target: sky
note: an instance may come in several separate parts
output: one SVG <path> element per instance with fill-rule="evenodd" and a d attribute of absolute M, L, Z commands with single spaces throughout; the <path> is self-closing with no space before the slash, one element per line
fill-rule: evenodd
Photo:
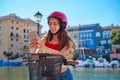
<path fill-rule="evenodd" d="M 13 13 L 15 14 L 21 18 L 25 19 L 28 18 L 33 19 L 31 20 L 35 21 L 34 15 L 39 11 L 43 16 L 41 21 L 40 24 L 43 25 L 42 32 L 47 31 L 48 31 L 49 28 L 47 24 L 47 18 L 50 13 L 54 11 L 60 11 L 64 13 L 67 17 L 68 21 L 68 25 L 73 26 L 78 26 L 80 23 L 80 25 L 93 24 L 98 23 L 103 27 L 108 26 L 112 24 L 116 25 L 120 25 L 120 0 L 0 0 L 0 16 L 5 16 L 11 14 L 9 13 Z"/>

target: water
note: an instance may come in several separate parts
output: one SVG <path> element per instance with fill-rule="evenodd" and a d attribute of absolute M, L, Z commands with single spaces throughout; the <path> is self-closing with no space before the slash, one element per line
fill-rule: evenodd
<path fill-rule="evenodd" d="M 78 67 L 76 68 L 70 67 L 71 70 L 73 74 L 75 80 L 120 80 L 120 68 L 113 68 L 115 69 L 109 68 L 82 68 Z M 28 80 L 29 78 L 28 67 L 24 67 L 26 66 L 22 67 L 0 67 L 0 80 Z"/>
<path fill-rule="evenodd" d="M 0 80 L 28 80 L 28 68 L 26 67 L 0 67 Z"/>
<path fill-rule="evenodd" d="M 120 80 L 120 74 L 119 76 L 120 72 L 120 68 L 113 69 L 111 68 L 82 68 L 78 67 L 80 68 L 71 68 L 72 72 L 74 76 L 75 80 Z"/>

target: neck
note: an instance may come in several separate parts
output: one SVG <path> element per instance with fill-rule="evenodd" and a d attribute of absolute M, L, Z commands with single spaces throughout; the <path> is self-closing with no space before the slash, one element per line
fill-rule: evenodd
<path fill-rule="evenodd" d="M 57 36 L 58 35 L 53 35 L 53 39 L 58 39 Z"/>
<path fill-rule="evenodd" d="M 57 35 L 54 35 L 52 39 L 52 42 L 58 43 L 58 40 Z"/>

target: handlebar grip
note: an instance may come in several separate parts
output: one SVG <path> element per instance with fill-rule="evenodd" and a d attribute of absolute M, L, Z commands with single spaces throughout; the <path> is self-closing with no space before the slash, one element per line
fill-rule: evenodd
<path fill-rule="evenodd" d="M 70 61 L 66 59 L 63 59 L 64 66 L 65 65 L 76 65 L 80 63 L 76 61 Z"/>
<path fill-rule="evenodd" d="M 64 66 L 65 65 L 67 65 L 67 59 L 63 59 Z"/>

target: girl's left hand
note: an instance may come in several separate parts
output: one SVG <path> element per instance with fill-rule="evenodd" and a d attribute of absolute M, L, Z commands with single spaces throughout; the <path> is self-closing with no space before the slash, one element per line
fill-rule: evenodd
<path fill-rule="evenodd" d="M 37 47 L 41 50 L 39 51 L 44 51 L 44 46 L 45 46 L 42 40 L 39 39 L 38 42 L 39 45 Z"/>

